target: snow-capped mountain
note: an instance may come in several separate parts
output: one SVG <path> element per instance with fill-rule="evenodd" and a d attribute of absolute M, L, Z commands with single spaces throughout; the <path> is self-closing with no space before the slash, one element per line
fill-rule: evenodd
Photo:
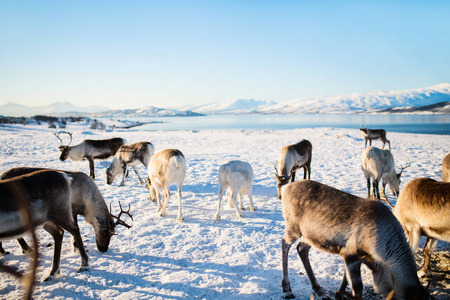
<path fill-rule="evenodd" d="M 295 100 L 263 108 L 257 111 L 260 113 L 267 114 L 290 114 L 313 113 L 355 113 L 370 112 L 398 107 L 417 107 L 430 105 L 442 102 L 446 102 L 450 101 L 450 83 L 443 83 L 438 85 L 426 88 L 397 91 L 377 92 L 359 93 L 329 97 L 317 97 Z"/>
<path fill-rule="evenodd" d="M 149 106 L 138 109 L 111 110 L 97 113 L 88 114 L 88 116 L 93 117 L 109 117 L 120 118 L 141 117 L 156 117 L 179 116 L 197 116 L 202 114 L 193 112 L 189 110 L 183 110 L 169 109 L 159 108 L 151 106 Z"/>
<path fill-rule="evenodd" d="M 83 107 L 72 104 L 68 102 L 58 102 L 45 106 L 35 106 L 31 107 L 13 103 L 9 102 L 4 105 L 0 105 L 0 115 L 11 116 L 15 116 L 19 117 L 21 116 L 46 115 L 52 115 L 64 113 L 90 113 L 104 111 L 109 108 L 98 106 L 93 106 Z"/>
<path fill-rule="evenodd" d="M 204 105 L 198 106 L 192 106 L 188 109 L 198 113 L 205 114 L 242 114 L 255 113 L 264 108 L 269 107 L 277 103 L 274 101 L 264 100 L 242 99 L 238 99 L 236 100 L 227 101 L 223 102 L 216 102 Z"/>

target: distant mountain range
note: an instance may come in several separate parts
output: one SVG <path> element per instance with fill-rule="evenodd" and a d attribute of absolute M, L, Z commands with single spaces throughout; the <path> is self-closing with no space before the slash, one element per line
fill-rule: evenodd
<path fill-rule="evenodd" d="M 222 102 L 218 102 L 197 106 L 186 106 L 181 109 L 170 109 L 158 108 L 150 106 L 137 109 L 109 110 L 108 108 L 96 106 L 82 107 L 74 105 L 68 102 L 59 102 L 46 106 L 29 107 L 9 102 L 4 105 L 0 105 L 0 115 L 11 116 L 29 116 L 41 114 L 50 115 L 84 115 L 94 117 L 147 117 L 170 116 L 191 116 L 207 114 L 292 114 L 335 113 L 431 113 L 450 114 L 450 83 L 443 83 L 438 85 L 426 88 L 397 91 L 358 93 L 328 97 L 317 97 L 300 99 L 278 104 L 274 101 L 241 99 Z"/>

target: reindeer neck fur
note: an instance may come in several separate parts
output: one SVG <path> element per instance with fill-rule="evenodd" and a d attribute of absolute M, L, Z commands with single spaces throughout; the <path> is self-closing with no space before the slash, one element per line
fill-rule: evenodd
<path fill-rule="evenodd" d="M 83 143 L 73 146 L 69 147 L 69 153 L 68 158 L 69 158 L 73 161 L 80 161 L 84 159 L 85 155 L 85 151 L 86 145 L 84 141 Z"/>

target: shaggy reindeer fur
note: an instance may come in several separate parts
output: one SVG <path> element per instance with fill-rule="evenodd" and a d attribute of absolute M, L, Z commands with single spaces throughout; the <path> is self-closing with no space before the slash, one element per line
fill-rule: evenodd
<path fill-rule="evenodd" d="M 406 235 L 413 251 L 417 250 L 421 236 L 427 236 L 427 241 L 424 250 L 424 264 L 419 273 L 422 276 L 427 276 L 431 274 L 430 268 L 430 258 L 431 252 L 436 244 L 438 239 L 450 242 L 450 182 L 440 182 L 427 178 L 418 178 L 409 182 L 402 191 L 397 201 L 397 203 L 393 211 L 405 230 Z"/>
<path fill-rule="evenodd" d="M 381 202 L 360 198 L 314 181 L 304 180 L 284 186 L 282 190 L 282 209 L 285 220 L 285 234 L 282 241 L 282 258 L 283 265 L 282 294 L 283 298 L 294 298 L 290 285 L 288 273 L 288 253 L 291 246 L 295 241 L 301 238 L 297 250 L 305 268 L 315 294 L 322 299 L 329 299 L 317 281 L 311 268 L 308 256 L 311 245 L 323 251 L 341 255 L 344 260 L 346 268 L 346 274 L 338 294 L 344 292 L 349 279 L 354 297 L 361 298 L 363 287 L 360 272 L 360 267 L 363 262 L 372 270 L 375 291 L 386 297 L 393 291 L 395 299 L 426 299 L 426 292 L 418 280 L 414 258 L 411 250 L 407 242 L 401 225 L 387 207 Z"/>

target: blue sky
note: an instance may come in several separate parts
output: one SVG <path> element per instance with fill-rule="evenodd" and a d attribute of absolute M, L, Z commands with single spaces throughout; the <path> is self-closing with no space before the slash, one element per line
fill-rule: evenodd
<path fill-rule="evenodd" d="M 450 1 L 194 1 L 36 1 L 2 0 L 0 6 L 0 105 L 10 102 L 33 106 L 65 101 L 82 106 L 99 105 L 114 108 L 135 108 L 148 105 L 166 107 L 184 104 L 199 104 L 236 99 L 263 99 L 281 102 L 308 97 L 338 95 L 352 93 L 420 88 L 450 81 Z"/>

